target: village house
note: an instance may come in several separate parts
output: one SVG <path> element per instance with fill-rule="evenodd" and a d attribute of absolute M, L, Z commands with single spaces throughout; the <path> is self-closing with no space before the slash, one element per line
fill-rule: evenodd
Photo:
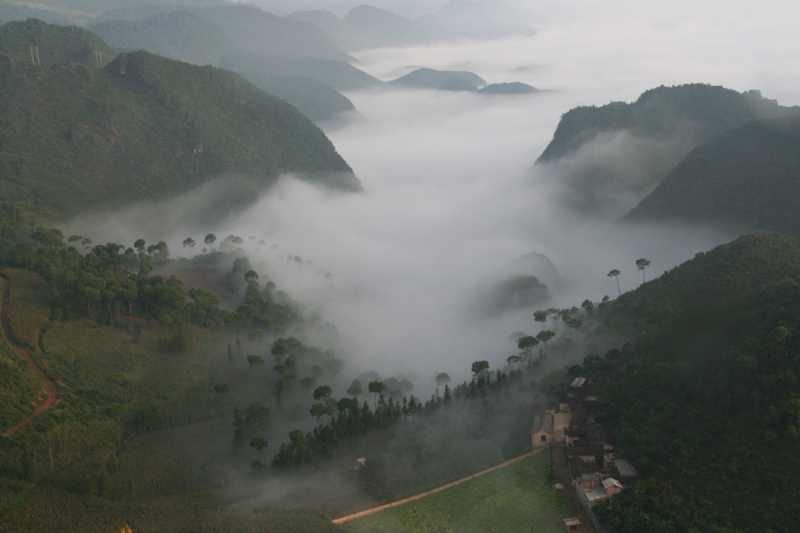
<path fill-rule="evenodd" d="M 639 478 L 638 472 L 630 461 L 622 459 L 616 459 L 614 462 L 614 466 L 618 474 L 619 480 L 625 485 L 631 485 L 637 482 Z"/>
<path fill-rule="evenodd" d="M 586 498 L 591 506 L 603 503 L 613 496 L 617 494 L 623 490 L 622 485 L 616 480 L 612 478 L 606 478 L 601 484 L 601 485 L 585 492 Z"/>
<path fill-rule="evenodd" d="M 554 431 L 554 416 L 552 412 L 546 411 L 542 411 L 534 415 L 533 425 L 531 431 L 532 444 L 534 448 L 540 448 L 548 445 L 553 441 Z"/>

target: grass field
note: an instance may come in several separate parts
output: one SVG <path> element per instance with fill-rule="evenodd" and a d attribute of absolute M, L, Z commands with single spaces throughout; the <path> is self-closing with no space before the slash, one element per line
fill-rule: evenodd
<path fill-rule="evenodd" d="M 551 455 L 545 451 L 459 485 L 398 507 L 388 509 L 344 524 L 348 531 L 357 532 L 519 532 L 523 531 L 547 533 L 564 531 L 560 519 L 570 515 L 570 504 L 566 496 L 554 490 L 547 480 L 551 465 Z"/>

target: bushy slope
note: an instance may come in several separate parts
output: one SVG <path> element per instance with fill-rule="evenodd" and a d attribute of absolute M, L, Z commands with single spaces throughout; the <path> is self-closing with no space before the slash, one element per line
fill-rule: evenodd
<path fill-rule="evenodd" d="M 269 78 L 260 78 L 253 76 L 246 76 L 263 90 L 285 100 L 299 109 L 305 116 L 314 121 L 322 121 L 331 119 L 339 113 L 354 110 L 354 106 L 350 100 L 327 85 L 312 79 L 300 76 Z"/>
<path fill-rule="evenodd" d="M 227 54 L 242 51 L 250 51 L 290 58 L 312 56 L 334 60 L 350 60 L 349 56 L 330 38 L 312 24 L 296 21 L 275 16 L 251 4 L 229 4 L 198 6 L 175 6 L 171 8 L 154 9 L 155 13 L 142 17 L 151 11 L 140 9 L 119 10 L 112 12 L 119 18 L 113 19 L 104 18 L 96 24 L 88 27 L 114 46 L 117 52 L 144 50 L 161 54 L 166 42 L 175 55 L 171 57 L 198 64 L 216 65 Z M 131 29 L 138 26 L 143 29 L 139 35 L 132 33 Z"/>
<path fill-rule="evenodd" d="M 751 122 L 722 134 L 700 145 L 687 156 L 627 217 L 632 220 L 652 220 L 681 219 L 701 222 L 733 225 L 748 230 L 772 230 L 800 237 L 800 116 Z"/>
<path fill-rule="evenodd" d="M 0 51 L 31 63 L 31 47 L 35 47 L 34 52 L 34 60 L 37 64 L 46 65 L 68 62 L 80 63 L 96 67 L 108 62 L 115 56 L 109 46 L 96 35 L 82 28 L 51 25 L 36 19 L 30 18 L 24 21 L 10 22 L 0 27 Z"/>
<path fill-rule="evenodd" d="M 101 71 L 73 63 L 37 68 L 7 56 L 0 56 L 0 122 L 4 136 L 1 157 L 4 199 L 17 200 L 35 198 L 36 203 L 62 216 L 93 208 L 107 208 L 147 198 L 160 198 L 179 193 L 226 172 L 246 176 L 254 191 L 271 183 L 280 172 L 322 173 L 351 171 L 324 134 L 297 110 L 232 73 L 209 67 L 202 68 L 141 52 L 121 55 Z M 354 177 L 350 186 L 359 188 Z"/>
<path fill-rule="evenodd" d="M 602 318 L 607 327 L 636 339 L 624 365 L 591 360 L 582 369 L 589 375 L 608 375 L 612 382 L 598 393 L 603 399 L 606 421 L 617 433 L 617 455 L 634 460 L 643 479 L 635 490 L 625 492 L 599 511 L 615 531 L 796 531 L 800 525 L 800 507 L 795 499 L 786 497 L 800 490 L 800 465 L 796 458 L 800 430 L 800 381 L 797 377 L 797 355 L 800 351 L 800 243 L 790 237 L 763 233 L 749 235 L 699 256 L 612 302 Z"/>
<path fill-rule="evenodd" d="M 692 84 L 672 87 L 660 87 L 644 92 L 635 103 L 614 102 L 601 107 L 581 107 L 573 109 L 563 115 L 551 141 L 536 162 L 537 170 L 564 187 L 563 202 L 584 212 L 606 211 L 609 215 L 617 217 L 628 211 L 645 196 L 693 149 L 701 143 L 727 130 L 753 120 L 800 114 L 800 107 L 788 108 L 762 97 L 758 90 L 741 93 L 721 87 L 701 84 Z"/>
<path fill-rule="evenodd" d="M 383 82 L 345 62 L 312 57 L 306 57 L 289 59 L 263 53 L 242 51 L 229 54 L 221 60 L 219 66 L 237 72 L 246 77 L 250 75 L 261 77 L 277 77 L 300 76 L 312 79 L 325 84 L 339 91 L 345 91 L 366 88 Z"/>
<path fill-rule="evenodd" d="M 771 100 L 762 98 L 758 91 L 741 93 L 721 87 L 702 84 L 689 84 L 669 87 L 662 86 L 645 92 L 633 103 L 613 102 L 602 107 L 589 106 L 572 109 L 563 115 L 552 140 L 536 162 L 547 162 L 563 157 L 576 150 L 602 132 L 628 130 L 636 134 L 654 137 L 665 137 L 686 129 L 697 137 L 698 143 L 731 128 L 752 120 L 782 116 L 800 113 L 800 109 L 783 107 Z"/>

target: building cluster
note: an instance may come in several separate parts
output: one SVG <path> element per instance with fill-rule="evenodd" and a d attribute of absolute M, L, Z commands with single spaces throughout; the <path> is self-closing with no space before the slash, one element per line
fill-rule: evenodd
<path fill-rule="evenodd" d="M 565 446 L 572 482 L 579 499 L 590 513 L 593 506 L 606 501 L 637 481 L 638 474 L 630 461 L 614 458 L 614 437 L 610 430 L 595 421 L 600 402 L 591 391 L 602 384 L 602 380 L 593 381 L 589 378 L 577 377 L 571 382 L 566 394 L 559 399 L 558 409 L 535 413 L 531 433 L 533 448 L 548 446 Z M 565 522 L 565 527 L 569 531 L 577 531 Z"/>

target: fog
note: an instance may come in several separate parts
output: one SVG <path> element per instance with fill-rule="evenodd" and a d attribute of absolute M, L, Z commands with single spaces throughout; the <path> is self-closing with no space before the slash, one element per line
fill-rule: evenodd
<path fill-rule="evenodd" d="M 174 219 L 160 221 L 153 212 L 177 212 L 174 204 L 146 212 L 131 210 L 120 226 L 104 225 L 102 232 L 130 245 L 143 231 L 148 241 L 166 239 L 175 255 L 186 235 L 200 242 L 205 233 L 241 235 L 252 262 L 281 288 L 332 322 L 351 343 L 346 373 L 354 375 L 373 368 L 385 376 L 399 372 L 418 377 L 421 388 L 432 386 L 434 372 L 447 371 L 457 380 L 468 377 L 471 361 L 485 359 L 498 368 L 516 349 L 508 334 L 517 331 L 538 332 L 530 308 L 482 318 L 473 313 L 479 288 L 504 276 L 513 260 L 537 251 L 553 262 L 563 283 L 541 307 L 563 307 L 618 294 L 615 280 L 605 274 L 619 268 L 622 291 L 635 289 L 643 278 L 633 262 L 642 256 L 652 262 L 645 274 L 650 279 L 735 235 L 707 228 L 674 226 L 625 226 L 615 222 L 647 192 L 621 193 L 602 214 L 587 216 L 563 206 L 564 190 L 556 179 L 546 179 L 532 166 L 551 138 L 561 115 L 575 106 L 634 100 L 644 91 L 657 86 L 700 82 L 720 85 L 740 91 L 755 89 L 785 105 L 800 105 L 800 72 L 796 67 L 800 8 L 775 2 L 724 4 L 700 2 L 671 3 L 669 8 L 646 8 L 635 2 L 545 2 L 530 9 L 539 31 L 535 35 L 398 48 L 364 50 L 355 54 L 362 69 L 383 80 L 394 79 L 414 66 L 472 70 L 490 83 L 521 81 L 547 91 L 533 95 L 501 96 L 419 90 L 385 89 L 345 93 L 359 111 L 351 120 L 322 127 L 363 184 L 364 194 L 336 194 L 286 176 L 251 207 L 213 227 L 189 227 Z M 375 4 L 408 16 L 421 16 L 434 7 L 426 2 Z M 334 8 L 341 15 L 352 6 L 347 2 L 323 3 L 292 2 L 293 9 Z M 91 236 L 92 230 L 77 221 L 69 230 Z M 172 232 L 168 236 L 146 227 L 146 221 Z M 631 168 L 642 164 L 630 150 Z M 260 2 L 267 10 L 281 3 Z M 253 245 L 262 238 L 267 246 Z"/>

